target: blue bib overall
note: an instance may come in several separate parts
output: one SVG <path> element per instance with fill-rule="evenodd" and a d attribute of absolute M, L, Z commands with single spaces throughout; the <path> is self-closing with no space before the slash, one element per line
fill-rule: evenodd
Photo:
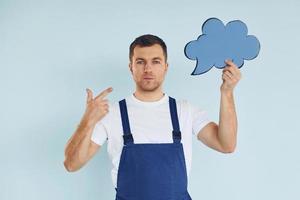
<path fill-rule="evenodd" d="M 176 100 L 169 96 L 169 106 L 173 129 L 172 133 L 173 137 L 173 143 L 143 143 L 135 144 L 131 133 L 125 98 L 119 102 L 123 129 L 123 137 L 124 143 L 120 159 L 118 171 L 116 194 L 116 200 L 192 200 L 187 190 L 187 176 L 183 146 L 181 142 L 181 134 L 178 119 L 176 104 Z"/>

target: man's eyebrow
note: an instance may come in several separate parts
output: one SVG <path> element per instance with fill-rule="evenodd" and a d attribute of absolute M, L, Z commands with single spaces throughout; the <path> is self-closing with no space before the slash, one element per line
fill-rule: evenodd
<path fill-rule="evenodd" d="M 146 60 L 143 58 L 137 57 L 139 58 L 134 59 L 137 60 Z"/>
<path fill-rule="evenodd" d="M 152 58 L 152 60 L 162 60 L 162 58 L 160 57 L 156 57 Z M 145 61 L 146 59 L 139 57 L 138 57 L 134 60 L 138 61 L 136 60 L 141 60 Z"/>
<path fill-rule="evenodd" d="M 159 57 L 155 57 L 151 60 L 157 60 L 155 59 L 161 60 L 163 59 Z"/>

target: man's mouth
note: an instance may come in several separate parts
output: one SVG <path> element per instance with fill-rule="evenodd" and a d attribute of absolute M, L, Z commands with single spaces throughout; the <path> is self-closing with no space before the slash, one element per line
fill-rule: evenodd
<path fill-rule="evenodd" d="M 152 77 L 144 77 L 145 80 L 151 80 L 155 78 Z"/>

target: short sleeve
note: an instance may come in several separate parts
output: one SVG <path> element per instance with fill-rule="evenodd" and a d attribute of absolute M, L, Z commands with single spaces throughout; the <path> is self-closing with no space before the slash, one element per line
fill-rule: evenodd
<path fill-rule="evenodd" d="M 195 105 L 190 104 L 190 108 L 192 120 L 192 126 L 193 134 L 196 135 L 200 132 L 202 128 L 210 122 L 212 121 L 209 119 L 207 111 L 204 110 L 199 108 L 198 106 L 193 106 Z"/>
<path fill-rule="evenodd" d="M 91 140 L 94 142 L 99 145 L 103 145 L 107 139 L 107 130 L 101 121 L 99 121 L 95 126 L 92 133 Z"/>

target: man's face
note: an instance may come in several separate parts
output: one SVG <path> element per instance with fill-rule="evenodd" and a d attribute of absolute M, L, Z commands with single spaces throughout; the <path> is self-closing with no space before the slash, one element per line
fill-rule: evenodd
<path fill-rule="evenodd" d="M 129 67 L 138 88 L 143 91 L 154 91 L 160 88 L 163 82 L 168 68 L 168 64 L 166 62 L 163 51 L 162 47 L 157 44 L 148 47 L 144 47 L 136 46 L 134 49 L 132 59 L 130 63 L 129 62 Z"/>

